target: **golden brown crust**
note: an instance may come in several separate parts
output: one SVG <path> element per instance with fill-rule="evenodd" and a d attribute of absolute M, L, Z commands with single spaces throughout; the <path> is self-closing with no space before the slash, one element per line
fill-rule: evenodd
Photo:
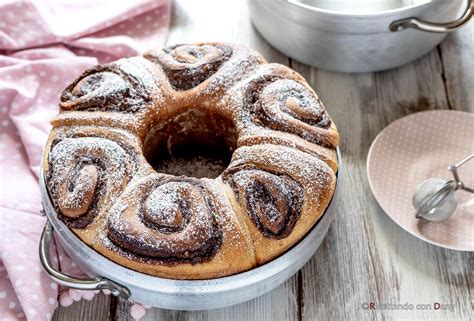
<path fill-rule="evenodd" d="M 207 192 L 207 196 L 218 210 L 214 214 L 219 227 L 221 236 L 221 245 L 211 260 L 205 260 L 199 263 L 185 262 L 169 262 L 156 258 L 146 257 L 139 254 L 124 250 L 112 242 L 106 234 L 110 229 L 104 228 L 100 230 L 98 239 L 101 241 L 94 243 L 93 248 L 107 257 L 118 263 L 140 272 L 167 278 L 180 279 L 208 279 L 232 274 L 255 267 L 256 263 L 252 241 L 246 228 L 233 213 L 231 205 L 224 195 L 221 188 L 216 181 L 204 179 L 202 183 Z M 118 204 L 132 200 L 136 198 L 136 192 L 135 188 L 142 187 L 140 182 L 135 182 L 122 196 Z M 136 227 L 142 236 L 151 230 L 140 223 Z M 180 239 L 174 240 L 165 240 L 178 246 Z M 155 233 L 154 240 L 163 240 Z M 149 180 L 156 174 L 151 174 L 144 179 Z M 183 234 L 191 232 L 184 229 Z M 129 233 L 134 233 L 130 228 Z"/>
<path fill-rule="evenodd" d="M 235 212 L 244 217 L 251 232 L 257 263 L 262 264 L 280 255 L 302 238 L 320 217 L 331 199 L 335 186 L 336 181 L 335 174 L 327 164 L 314 157 L 287 147 L 272 145 L 256 145 L 249 147 L 242 147 L 236 150 L 233 160 L 223 175 L 223 179 L 232 189 L 234 193 L 229 193 L 229 197 L 232 201 Z M 271 235 L 269 236 L 262 232 L 262 228 L 251 219 L 252 213 L 248 213 L 253 209 L 249 201 L 259 201 L 260 207 L 267 207 L 274 202 L 281 202 L 283 195 L 275 194 L 279 198 L 265 197 L 265 201 L 254 196 L 249 198 L 249 193 L 253 192 L 248 186 L 252 186 L 256 189 L 261 189 L 262 184 L 267 191 L 277 177 L 288 176 L 300 187 L 292 198 L 302 198 L 299 206 L 295 200 L 288 200 L 288 209 L 301 206 L 299 216 L 290 232 L 281 237 Z M 263 173 L 263 182 L 259 182 L 259 185 L 255 186 L 255 180 L 248 181 L 247 177 L 241 175 L 246 171 Z M 282 213 L 280 210 L 280 216 L 291 215 L 289 211 Z"/>
<path fill-rule="evenodd" d="M 53 126 L 45 150 L 43 165 L 47 186 L 59 217 L 87 244 L 116 263 L 140 272 L 173 279 L 207 279 L 229 275 L 244 271 L 278 257 L 301 239 L 322 215 L 334 192 L 338 167 L 336 150 L 339 140 L 337 129 L 316 94 L 301 75 L 285 66 L 267 63 L 260 55 L 241 46 L 222 43 L 199 43 L 192 45 L 180 45 L 149 51 L 142 57 L 133 57 L 88 70 L 65 90 L 61 98 L 61 112 L 52 122 Z M 229 167 L 216 179 L 176 177 L 156 172 L 144 156 L 165 138 L 185 128 L 194 118 L 207 125 L 193 128 L 206 141 L 213 138 L 212 132 L 216 131 L 225 136 L 233 154 Z"/>

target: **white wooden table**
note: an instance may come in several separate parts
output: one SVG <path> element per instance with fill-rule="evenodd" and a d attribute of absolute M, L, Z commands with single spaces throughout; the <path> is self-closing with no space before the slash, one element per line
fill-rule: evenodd
<path fill-rule="evenodd" d="M 144 320 L 360 320 L 474 320 L 474 253 L 451 251 L 427 244 L 404 231 L 386 216 L 371 194 L 366 175 L 366 157 L 371 142 L 382 129 L 395 120 L 414 112 L 437 109 L 453 109 L 474 112 L 474 23 L 451 35 L 439 46 L 426 56 L 410 64 L 391 71 L 363 74 L 344 74 L 321 71 L 296 62 L 273 49 L 253 28 L 250 21 L 246 1 L 203 1 L 181 0 L 174 3 L 168 44 L 202 41 L 221 41 L 242 43 L 262 53 L 269 61 L 288 65 L 303 75 L 318 93 L 338 127 L 342 138 L 341 147 L 344 162 L 342 194 L 344 199 L 339 203 L 337 216 L 321 247 L 307 265 L 287 282 L 270 293 L 246 303 L 219 310 L 191 312 L 150 309 Z M 67 308 L 58 308 L 54 320 L 131 320 L 128 302 L 102 295 L 91 301 L 81 301 Z M 369 302 L 396 304 L 428 304 L 432 307 L 435 302 L 454 304 L 454 311 L 427 311 L 365 310 L 362 305 Z"/>

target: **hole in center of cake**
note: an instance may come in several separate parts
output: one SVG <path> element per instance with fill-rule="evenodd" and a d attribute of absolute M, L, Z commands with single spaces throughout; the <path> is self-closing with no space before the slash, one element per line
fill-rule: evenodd
<path fill-rule="evenodd" d="M 152 167 L 158 172 L 179 176 L 216 178 L 226 169 L 230 162 L 232 154 L 236 147 L 237 136 L 235 127 L 231 121 L 219 115 L 208 113 L 196 108 L 186 108 L 185 110 L 165 120 L 161 121 L 150 130 L 145 140 L 144 147 L 144 155 Z"/>

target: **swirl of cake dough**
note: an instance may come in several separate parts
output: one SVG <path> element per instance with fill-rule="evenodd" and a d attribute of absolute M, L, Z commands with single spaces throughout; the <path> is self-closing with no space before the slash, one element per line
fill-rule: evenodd
<path fill-rule="evenodd" d="M 189 45 L 177 45 L 165 48 L 157 52 L 152 52 L 147 56 L 153 60 L 157 60 L 162 67 L 167 76 L 170 83 L 175 90 L 188 90 L 200 84 L 214 74 L 220 67 L 226 61 L 232 56 L 233 50 L 230 46 L 206 44 L 198 45 Z"/>
<path fill-rule="evenodd" d="M 308 141 L 325 147 L 334 148 L 337 146 L 339 139 L 337 132 L 331 128 L 332 122 L 321 102 L 313 91 L 306 86 L 294 80 L 282 78 L 278 76 L 266 75 L 248 82 L 244 92 L 244 107 L 250 112 L 254 122 L 263 126 L 276 130 L 292 133 Z"/>
<path fill-rule="evenodd" d="M 241 169 L 234 174 L 232 178 L 232 186 L 242 204 L 252 221 L 262 233 L 268 237 L 283 238 L 290 234 L 301 212 L 303 192 L 301 186 L 289 176 L 282 174 L 280 175 L 257 169 Z"/>
<path fill-rule="evenodd" d="M 327 205 L 334 188 L 335 176 L 331 168 L 324 162 L 313 156 L 291 148 L 267 144 L 239 147 L 234 153 L 231 163 L 222 176 L 222 180 L 230 186 L 235 194 L 236 213 L 242 213 L 246 219 L 252 236 L 257 260 L 259 264 L 266 262 L 297 242 L 322 215 L 322 211 Z"/>
<path fill-rule="evenodd" d="M 108 203 L 124 189 L 135 169 L 133 158 L 126 149 L 118 143 L 105 138 L 95 137 L 76 137 L 72 138 L 53 139 L 48 159 L 48 166 L 47 185 L 57 210 L 59 218 L 73 228 L 85 228 Z"/>
<path fill-rule="evenodd" d="M 107 234 L 111 241 L 121 248 L 129 252 L 143 257 L 157 259 L 163 262 L 173 263 L 180 262 L 198 263 L 211 259 L 218 250 L 222 242 L 222 233 L 214 216 L 215 209 L 204 186 L 198 179 L 151 174 L 135 184 L 131 185 L 129 190 L 111 210 L 107 225 Z"/>
<path fill-rule="evenodd" d="M 123 59 L 113 63 L 105 65 L 99 65 L 86 71 L 62 92 L 60 105 L 61 109 L 67 111 L 73 110 L 80 111 L 105 111 L 128 112 L 134 113 L 146 106 L 152 100 L 151 94 L 155 89 L 155 81 L 152 74 L 146 67 L 147 60 L 140 57 L 135 58 Z"/>

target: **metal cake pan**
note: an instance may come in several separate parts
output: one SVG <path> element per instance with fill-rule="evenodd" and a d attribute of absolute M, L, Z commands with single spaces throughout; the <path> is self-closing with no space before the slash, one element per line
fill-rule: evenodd
<path fill-rule="evenodd" d="M 91 248 L 78 238 L 57 216 L 46 188 L 43 173 L 41 173 L 40 188 L 43 205 L 48 221 L 41 236 L 39 254 L 44 269 L 48 276 L 60 284 L 68 287 L 86 290 L 109 289 L 115 295 L 151 306 L 176 310 L 200 310 L 220 308 L 244 302 L 259 296 L 281 285 L 305 265 L 314 254 L 322 242 L 336 213 L 335 209 L 340 192 L 342 163 L 340 153 L 337 149 L 339 167 L 335 192 L 329 204 L 321 218 L 302 240 L 281 256 L 263 265 L 248 271 L 226 277 L 204 280 L 177 280 L 162 278 L 141 273 L 124 267 L 106 258 Z M 72 259 L 91 279 L 80 279 L 66 275 L 54 269 L 50 259 L 49 246 L 54 233 L 60 243 Z"/>

